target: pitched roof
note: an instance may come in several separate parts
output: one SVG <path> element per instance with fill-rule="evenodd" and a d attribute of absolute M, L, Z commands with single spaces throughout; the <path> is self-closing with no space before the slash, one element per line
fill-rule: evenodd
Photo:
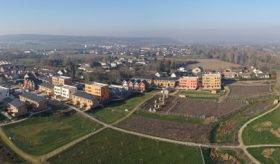
<path fill-rule="evenodd" d="M 24 103 L 18 100 L 19 99 L 16 99 L 12 100 L 12 101 L 8 103 L 8 105 L 13 106 L 18 108 L 19 107 L 24 106 Z"/>
<path fill-rule="evenodd" d="M 37 102 L 41 102 L 45 100 L 46 99 L 42 96 L 40 96 L 37 94 L 29 92 L 24 92 L 21 96 L 26 98 Z"/>

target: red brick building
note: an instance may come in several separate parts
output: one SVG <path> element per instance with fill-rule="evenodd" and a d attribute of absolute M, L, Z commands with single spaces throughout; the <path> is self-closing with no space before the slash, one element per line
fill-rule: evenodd
<path fill-rule="evenodd" d="M 184 76 L 185 77 L 181 77 L 179 80 L 179 86 L 181 89 L 192 90 L 196 90 L 198 87 L 199 81 L 198 77 L 190 77 Z"/>

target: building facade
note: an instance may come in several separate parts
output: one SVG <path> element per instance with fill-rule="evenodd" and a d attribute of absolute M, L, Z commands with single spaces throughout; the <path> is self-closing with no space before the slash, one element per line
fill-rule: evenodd
<path fill-rule="evenodd" d="M 78 106 L 82 109 L 83 109 L 87 110 L 92 108 L 98 105 L 99 105 L 98 98 L 92 95 L 82 91 L 78 91 L 72 95 L 71 98 L 71 102 L 73 105 L 77 105 Z"/>
<path fill-rule="evenodd" d="M 150 81 L 152 85 L 156 85 L 155 86 L 163 88 L 176 87 L 177 83 L 177 78 L 161 77 L 157 77 L 155 78 Z"/>
<path fill-rule="evenodd" d="M 181 89 L 192 90 L 196 90 L 198 88 L 199 82 L 199 78 L 197 77 L 192 77 L 184 76 L 180 78 L 179 81 L 179 88 Z"/>
<path fill-rule="evenodd" d="M 52 84 L 55 85 L 71 85 L 72 83 L 72 78 L 71 77 L 63 76 L 53 76 L 52 79 Z"/>
<path fill-rule="evenodd" d="M 41 110 L 46 109 L 47 105 L 47 100 L 45 98 L 34 93 L 26 92 L 23 93 L 23 94 L 19 96 L 20 100 L 20 101 L 24 102 L 27 106 L 32 107 L 34 109 Z"/>
<path fill-rule="evenodd" d="M 39 92 L 40 92 L 45 94 L 49 96 L 53 96 L 54 94 L 54 86 L 51 84 L 47 83 L 43 83 L 39 85 L 39 90 L 38 88 Z"/>
<path fill-rule="evenodd" d="M 109 99 L 109 86 L 106 84 L 104 84 L 95 82 L 91 84 L 85 84 L 85 92 L 95 96 L 99 97 L 99 99 L 102 103 L 103 102 Z"/>
<path fill-rule="evenodd" d="M 221 74 L 220 74 L 216 73 L 218 74 L 204 74 L 202 77 L 202 85 L 203 89 L 208 90 L 220 90 L 221 88 Z"/>
<path fill-rule="evenodd" d="M 72 94 L 76 93 L 77 89 L 76 87 L 68 85 L 64 85 L 62 86 L 54 86 L 54 95 L 57 96 L 61 96 L 61 97 L 66 99 L 70 99 L 71 95 L 74 95 Z"/>

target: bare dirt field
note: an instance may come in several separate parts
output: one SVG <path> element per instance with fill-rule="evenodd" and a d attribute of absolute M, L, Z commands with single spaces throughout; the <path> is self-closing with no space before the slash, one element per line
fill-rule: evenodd
<path fill-rule="evenodd" d="M 232 63 L 226 62 L 216 59 L 196 59 L 195 61 L 199 62 L 194 64 L 193 64 L 189 66 L 190 68 L 201 67 L 206 70 L 221 70 L 229 68 L 239 68 L 240 66 L 240 65 Z"/>
<path fill-rule="evenodd" d="M 234 97 L 255 97 L 260 96 L 266 94 L 270 92 L 270 85 L 230 85 L 229 88 L 230 88 L 230 92 L 229 96 Z"/>
<path fill-rule="evenodd" d="M 209 139 L 210 132 L 212 128 L 211 125 L 192 124 L 190 123 L 181 123 L 170 121 L 156 119 L 152 118 L 148 118 L 141 116 L 133 116 L 118 124 L 119 127 L 130 130 L 142 133 L 156 136 L 161 137 L 183 141 L 189 141 L 198 142 L 209 143 Z"/>
<path fill-rule="evenodd" d="M 212 117 L 219 118 L 241 109 L 241 108 L 245 106 L 247 104 L 243 101 L 237 100 L 226 100 L 220 103 L 218 103 L 215 101 L 199 99 L 193 99 L 181 98 L 177 96 L 169 96 L 166 100 L 166 105 L 162 106 L 159 110 L 158 112 L 165 114 L 171 114 L 180 115 L 188 117 L 204 118 L 208 117 Z M 142 109 L 147 110 L 148 110 L 154 106 L 154 101 L 159 99 L 157 98 L 159 97 L 154 97 L 154 98 L 142 105 Z"/>

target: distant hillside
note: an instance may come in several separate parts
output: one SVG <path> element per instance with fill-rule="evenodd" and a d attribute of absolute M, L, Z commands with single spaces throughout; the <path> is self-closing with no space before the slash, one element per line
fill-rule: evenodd
<path fill-rule="evenodd" d="M 59 46 L 76 45 L 87 44 L 108 43 L 113 43 L 128 44 L 144 46 L 145 45 L 152 45 L 173 44 L 178 44 L 179 42 L 175 40 L 168 38 L 145 37 L 110 37 L 88 36 L 76 36 L 54 35 L 35 35 L 24 34 L 20 35 L 4 35 L 0 36 L 0 43 L 9 44 L 33 46 Z"/>

